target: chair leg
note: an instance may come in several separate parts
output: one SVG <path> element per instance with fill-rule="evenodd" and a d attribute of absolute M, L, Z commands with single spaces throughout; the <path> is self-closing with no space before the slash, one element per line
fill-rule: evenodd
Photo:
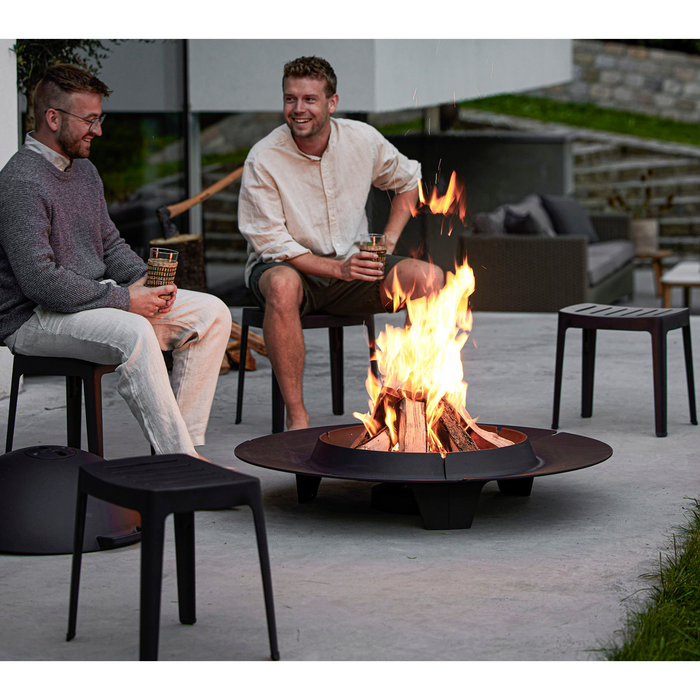
<path fill-rule="evenodd" d="M 277 433 L 284 432 L 285 424 L 285 404 L 280 387 L 273 369 L 272 374 L 272 433 Z"/>
<path fill-rule="evenodd" d="M 584 329 L 582 331 L 582 396 L 581 417 L 591 417 L 593 408 L 594 380 L 595 364 L 596 342 L 596 329 Z"/>
<path fill-rule="evenodd" d="M 371 371 L 375 378 L 379 379 L 379 372 L 378 363 L 376 359 L 376 346 L 375 325 L 373 316 L 366 317 L 365 324 L 367 329 Z"/>
<path fill-rule="evenodd" d="M 243 396 L 245 376 L 245 360 L 247 352 L 247 346 L 249 326 L 245 325 L 242 325 L 241 330 L 241 342 L 239 360 L 238 383 L 235 424 L 240 424 L 242 419 Z"/>
<path fill-rule="evenodd" d="M 334 415 L 342 415 L 344 412 L 344 387 L 343 364 L 343 327 L 328 328 L 329 338 L 331 373 L 332 403 L 333 411 Z"/>
<path fill-rule="evenodd" d="M 555 376 L 553 400 L 552 429 L 554 430 L 558 429 L 559 416 L 563 367 L 563 363 L 567 326 L 560 320 L 558 325 L 557 338 L 555 369 Z"/>
<path fill-rule="evenodd" d="M 248 502 L 253 512 L 259 556 L 262 578 L 271 656 L 273 660 L 280 660 L 278 645 L 270 564 L 263 510 L 259 488 L 256 492 L 248 495 Z"/>
<path fill-rule="evenodd" d="M 157 661 L 158 651 L 162 580 L 163 549 L 164 533 L 164 517 L 147 513 L 142 513 L 141 554 L 141 585 L 140 608 L 140 661 Z"/>
<path fill-rule="evenodd" d="M 694 382 L 694 376 L 692 352 L 690 325 L 682 327 L 683 335 L 684 349 L 688 390 L 690 414 L 690 419 L 692 424 L 697 425 L 698 423 L 696 409 L 696 402 Z"/>
<path fill-rule="evenodd" d="M 13 369 L 11 381 L 10 398 L 8 412 L 8 418 L 6 440 L 6 445 L 5 449 L 6 453 L 12 451 L 15 424 L 20 380 L 22 375 L 13 362 Z"/>
<path fill-rule="evenodd" d="M 82 381 L 81 377 L 75 376 L 66 376 L 66 410 L 67 442 L 69 447 L 80 449 L 81 445 L 81 427 L 82 395 Z"/>
<path fill-rule="evenodd" d="M 88 495 L 82 490 L 79 482 L 77 496 L 73 546 L 72 567 L 70 590 L 69 617 L 66 641 L 70 641 L 75 637 L 77 616 L 78 600 L 81 565 Z"/>
<path fill-rule="evenodd" d="M 85 401 L 86 427 L 89 452 L 95 454 L 100 457 L 103 457 L 103 424 L 102 415 L 101 376 L 96 371 L 93 376 L 93 381 L 85 381 Z"/>
<path fill-rule="evenodd" d="M 656 437 L 667 437 L 667 358 L 666 333 L 659 328 L 652 332 L 652 344 L 653 366 L 655 419 Z"/>
<path fill-rule="evenodd" d="M 194 527 L 194 512 L 174 513 L 174 519 L 178 597 L 179 618 L 181 623 L 193 625 L 196 621 L 195 586 L 195 550 Z"/>

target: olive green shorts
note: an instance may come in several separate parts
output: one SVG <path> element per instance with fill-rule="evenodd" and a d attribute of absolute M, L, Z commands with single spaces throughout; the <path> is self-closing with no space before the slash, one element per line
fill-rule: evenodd
<path fill-rule="evenodd" d="M 371 282 L 359 280 L 345 281 L 334 278 L 303 274 L 287 262 L 258 262 L 252 269 L 248 284 L 249 290 L 260 308 L 265 310 L 265 300 L 259 289 L 259 281 L 265 271 L 276 266 L 284 265 L 294 270 L 299 275 L 304 291 L 304 297 L 299 315 L 324 313 L 338 315 L 361 315 L 382 313 L 386 312 L 381 300 L 380 289 L 381 280 Z M 406 257 L 387 254 L 384 267 L 385 275 Z"/>

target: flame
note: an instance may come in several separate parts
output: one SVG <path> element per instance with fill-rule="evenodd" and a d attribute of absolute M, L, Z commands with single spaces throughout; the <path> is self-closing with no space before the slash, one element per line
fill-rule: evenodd
<path fill-rule="evenodd" d="M 353 413 L 355 417 L 362 420 L 369 434 L 373 435 L 383 428 L 372 416 L 382 385 L 395 389 L 399 394 L 426 401 L 426 410 L 430 450 L 444 454 L 449 450 L 449 446 L 443 445 L 436 432 L 441 411 L 440 402 L 444 396 L 469 423 L 473 422 L 465 410 L 467 385 L 463 380 L 463 368 L 461 353 L 472 327 L 472 319 L 468 304 L 474 289 L 474 274 L 466 262 L 453 273 L 447 272 L 445 286 L 439 292 L 416 299 L 411 298 L 411 290 L 402 290 L 396 280 L 390 294 L 396 307 L 397 300 L 406 301 L 407 321 L 404 329 L 387 325 L 377 338 L 377 360 L 382 382 L 369 371 L 366 384 L 369 398 L 369 414 Z M 389 428 L 393 448 L 397 442 L 394 411 L 387 405 L 386 424 Z"/>
<path fill-rule="evenodd" d="M 451 216 L 458 215 L 459 219 L 466 225 L 466 191 L 464 185 L 458 182 L 456 174 L 453 170 L 446 193 L 442 196 L 438 196 L 438 188 L 434 185 L 428 201 L 424 192 L 422 182 L 418 179 L 418 189 L 419 201 L 418 206 L 412 207 L 411 212 L 414 217 L 423 209 L 426 208 L 433 214 L 437 214 L 445 216 Z M 451 223 L 447 234 L 450 235 L 453 229 Z"/>

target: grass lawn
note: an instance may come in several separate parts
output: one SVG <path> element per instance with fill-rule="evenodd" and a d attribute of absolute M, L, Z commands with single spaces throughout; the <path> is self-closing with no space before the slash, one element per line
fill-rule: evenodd
<path fill-rule="evenodd" d="M 689 499 L 693 505 L 688 511 L 688 524 L 674 539 L 674 548 L 672 553 L 660 558 L 658 570 L 643 577 L 652 582 L 648 604 L 629 613 L 626 628 L 622 631 L 620 641 L 610 648 L 603 650 L 608 660 L 625 661 L 641 660 L 650 661 L 700 660 L 700 500 Z"/>
<path fill-rule="evenodd" d="M 462 102 L 460 106 L 469 109 L 475 109 L 586 128 L 596 129 L 642 137 L 689 144 L 700 146 L 700 129 L 698 124 L 686 123 L 634 113 L 604 108 L 588 103 L 562 103 L 550 99 L 520 95 L 505 94 Z"/>

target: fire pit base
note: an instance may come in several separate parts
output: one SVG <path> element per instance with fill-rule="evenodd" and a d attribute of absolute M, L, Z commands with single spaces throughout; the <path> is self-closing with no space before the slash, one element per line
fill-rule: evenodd
<path fill-rule="evenodd" d="M 367 463 L 345 464 L 337 451 L 331 459 L 320 459 L 317 448 L 320 442 L 327 443 L 321 436 L 347 428 L 358 428 L 354 426 L 329 426 L 269 435 L 245 442 L 236 447 L 235 454 L 238 459 L 257 466 L 296 474 L 298 501 L 306 504 L 316 497 L 322 477 L 379 483 L 371 489 L 371 506 L 383 511 L 406 514 L 420 513 L 425 529 L 465 529 L 471 526 L 482 489 L 487 482 L 495 480 L 502 493 L 517 496 L 530 496 L 534 477 L 568 472 L 592 466 L 608 459 L 612 454 L 612 448 L 603 442 L 582 436 L 545 429 L 511 426 L 496 426 L 525 433 L 536 459 L 525 461 L 520 472 L 507 460 L 502 467 L 490 467 L 487 474 L 481 466 L 473 471 L 474 477 L 452 476 L 454 472 L 447 463 L 441 473 L 434 465 L 426 470 L 414 469 L 413 459 L 421 455 L 406 455 L 409 461 L 401 463 L 399 470 L 385 467 L 386 460 L 378 460 L 376 468 L 369 469 Z M 440 455 L 424 455 L 422 459 L 433 458 Z"/>
<path fill-rule="evenodd" d="M 421 515 L 425 529 L 466 529 L 471 527 L 482 490 L 487 481 L 462 481 L 443 484 L 402 484 L 380 483 L 372 487 L 370 505 L 380 511 L 399 514 Z M 515 496 L 529 496 L 534 480 L 530 478 L 509 480 L 496 480 L 502 493 Z"/>

